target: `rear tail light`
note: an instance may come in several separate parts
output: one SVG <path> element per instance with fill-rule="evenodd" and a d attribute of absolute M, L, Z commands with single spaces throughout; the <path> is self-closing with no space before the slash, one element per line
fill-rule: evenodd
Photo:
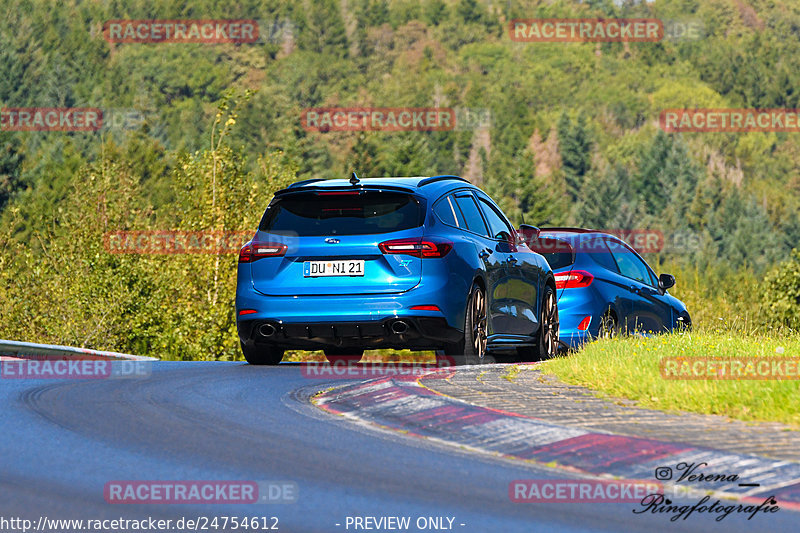
<path fill-rule="evenodd" d="M 257 311 L 253 309 L 243 309 L 238 312 L 238 314 L 239 316 L 258 313 L 257 312 Z"/>
<path fill-rule="evenodd" d="M 591 316 L 586 316 L 580 323 L 577 328 L 578 330 L 582 331 L 586 331 L 588 328 L 591 322 Z"/>
<path fill-rule="evenodd" d="M 287 250 L 287 245 L 280 243 L 271 243 L 251 242 L 244 245 L 239 252 L 239 263 L 250 263 L 259 259 L 267 257 L 276 257 L 283 256 Z"/>
<path fill-rule="evenodd" d="M 439 307 L 435 305 L 415 305 L 410 307 L 411 310 L 432 311 L 441 311 Z"/>
<path fill-rule="evenodd" d="M 572 288 L 578 288 L 587 287 L 593 282 L 593 275 L 586 271 L 580 270 L 572 270 L 571 272 L 557 273 L 554 276 L 557 289 Z"/>
<path fill-rule="evenodd" d="M 383 254 L 399 254 L 408 255 L 425 258 L 440 258 L 445 256 L 453 247 L 453 243 L 445 240 L 421 239 L 410 239 L 400 239 L 382 242 L 378 245 Z"/>

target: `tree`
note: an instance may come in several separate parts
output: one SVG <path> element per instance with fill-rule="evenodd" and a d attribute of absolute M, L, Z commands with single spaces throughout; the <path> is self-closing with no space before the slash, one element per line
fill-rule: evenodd
<path fill-rule="evenodd" d="M 564 221 L 566 212 L 565 199 L 557 187 L 553 187 L 551 182 L 536 175 L 534 156 L 527 150 L 523 150 L 513 157 L 508 164 L 503 164 L 494 156 L 484 185 L 487 191 L 498 203 L 509 218 L 519 223 L 525 222 L 536 225 L 558 225 Z"/>
<path fill-rule="evenodd" d="M 355 171 L 360 176 L 365 177 L 381 175 L 381 167 L 379 159 L 379 147 L 362 131 L 358 136 L 356 142 L 352 148 L 346 162 L 345 176 L 350 174 L 349 173 Z"/>
<path fill-rule="evenodd" d="M 626 168 L 621 165 L 616 165 L 588 177 L 584 185 L 575 217 L 581 226 L 598 229 L 621 227 L 619 217 L 628 188 L 629 174 Z"/>
<path fill-rule="evenodd" d="M 434 175 L 437 170 L 432 168 L 435 157 L 435 153 L 431 147 L 427 136 L 419 132 L 403 133 L 382 148 L 377 167 L 378 175 L 391 176 L 409 176 Z"/>
<path fill-rule="evenodd" d="M 385 0 L 359 0 L 356 10 L 356 20 L 355 37 L 358 41 L 358 48 L 361 56 L 366 56 L 371 55 L 374 51 L 367 41 L 367 34 L 368 28 L 372 27 L 381 26 L 389 21 L 389 11 L 388 6 Z"/>
<path fill-rule="evenodd" d="M 660 213 L 667 201 L 662 188 L 662 178 L 665 172 L 665 165 L 673 144 L 672 138 L 667 134 L 659 130 L 649 145 L 642 153 L 637 164 L 638 170 L 634 177 L 634 190 L 643 201 L 649 213 Z"/>
<path fill-rule="evenodd" d="M 234 312 L 236 248 L 217 253 L 156 255 L 145 253 L 110 253 L 105 236 L 122 231 L 227 231 L 252 233 L 264 209 L 264 200 L 296 179 L 297 166 L 285 163 L 282 153 L 269 153 L 258 159 L 256 172 L 250 172 L 244 155 L 226 144 L 229 130 L 236 124 L 236 110 L 228 97 L 218 104 L 210 149 L 180 156 L 169 178 L 175 193 L 171 200 L 155 209 L 147 203 L 140 174 L 134 170 L 144 164 L 137 151 L 128 151 L 112 145 L 105 146 L 100 160 L 82 166 L 71 183 L 65 198 L 47 214 L 47 223 L 34 227 L 31 238 L 21 241 L 11 236 L 26 224 L 17 205 L 9 210 L 8 224 L 0 234 L 0 282 L 4 288 L 0 293 L 0 338 L 20 338 L 133 353 L 157 355 L 167 359 L 231 359 L 240 358 Z"/>
<path fill-rule="evenodd" d="M 0 132 L 0 213 L 10 198 L 21 186 L 21 168 L 24 157 L 21 151 L 22 150 L 20 140 L 12 133 L 4 132 Z"/>
<path fill-rule="evenodd" d="M 456 7 L 456 13 L 461 20 L 466 23 L 481 23 L 483 20 L 485 15 L 482 6 L 475 0 L 460 0 Z"/>
<path fill-rule="evenodd" d="M 678 223 L 684 218 L 695 195 L 695 190 L 702 172 L 698 165 L 692 159 L 685 144 L 671 135 L 659 130 L 649 145 L 640 155 L 634 180 L 634 188 L 651 215 L 661 215 L 669 205 L 669 222 Z"/>
<path fill-rule="evenodd" d="M 447 4 L 442 0 L 429 0 L 424 7 L 424 13 L 425 21 L 434 26 L 438 26 L 444 21 L 447 16 Z"/>
<path fill-rule="evenodd" d="M 768 312 L 769 317 L 776 322 L 790 327 L 796 330 L 800 328 L 800 250 L 796 249 L 792 251 L 790 259 L 773 270 L 765 279 L 765 289 L 761 301 Z"/>
<path fill-rule="evenodd" d="M 305 20 L 298 40 L 300 48 L 318 54 L 326 54 L 338 57 L 346 57 L 348 52 L 348 45 L 345 27 L 338 4 L 335 0 L 318 0 L 313 3 L 313 8 L 307 11 Z"/>
<path fill-rule="evenodd" d="M 565 177 L 569 194 L 574 201 L 581 197 L 581 191 L 585 177 L 591 167 L 591 155 L 593 144 L 591 140 L 584 115 L 580 114 L 577 121 L 573 124 L 566 113 L 562 113 L 557 125 L 562 163 L 562 167 Z"/>
<path fill-rule="evenodd" d="M 675 229 L 684 227 L 688 228 L 687 214 L 696 195 L 697 186 L 701 179 L 703 171 L 690 155 L 686 146 L 681 140 L 674 142 L 668 154 L 663 168 L 659 178 L 659 187 L 667 203 L 662 212 L 662 220 L 666 226 Z"/>
<path fill-rule="evenodd" d="M 762 207 L 757 204 L 752 198 L 744 197 L 738 187 L 733 187 L 726 196 L 716 213 L 712 217 L 709 227 L 714 234 L 719 245 L 719 259 L 733 269 L 750 268 L 759 273 L 785 256 L 787 251 L 783 249 L 782 244 Z"/>

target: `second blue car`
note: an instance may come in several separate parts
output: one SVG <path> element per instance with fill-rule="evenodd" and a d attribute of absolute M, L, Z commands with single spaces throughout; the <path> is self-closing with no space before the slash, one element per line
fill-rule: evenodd
<path fill-rule="evenodd" d="M 691 318 L 684 303 L 669 294 L 667 290 L 675 284 L 675 278 L 667 273 L 656 276 L 653 270 L 632 247 L 616 236 L 599 231 L 577 228 L 548 228 L 525 236 L 531 247 L 546 257 L 554 272 L 558 294 L 558 304 L 560 316 L 560 340 L 568 347 L 574 349 L 593 338 L 613 335 L 619 331 L 647 334 L 690 328 Z"/>

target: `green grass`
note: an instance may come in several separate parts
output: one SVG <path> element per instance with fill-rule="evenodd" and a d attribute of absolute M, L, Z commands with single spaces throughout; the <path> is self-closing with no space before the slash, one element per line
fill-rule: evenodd
<path fill-rule="evenodd" d="M 648 338 L 633 336 L 593 342 L 584 347 L 581 351 L 545 362 L 541 366 L 543 372 L 553 374 L 566 383 L 584 386 L 598 392 L 600 396 L 631 399 L 641 406 L 674 412 L 681 411 L 722 415 L 745 421 L 772 421 L 784 423 L 800 431 L 800 380 L 700 380 L 666 379 L 661 376 L 660 361 L 663 357 L 790 357 L 796 359 L 800 356 L 800 335 L 743 335 L 739 332 L 718 330 L 706 332 L 664 335 Z"/>
<path fill-rule="evenodd" d="M 506 380 L 510 382 L 514 381 L 521 370 L 520 366 L 509 366 L 506 371 L 501 377 Z"/>

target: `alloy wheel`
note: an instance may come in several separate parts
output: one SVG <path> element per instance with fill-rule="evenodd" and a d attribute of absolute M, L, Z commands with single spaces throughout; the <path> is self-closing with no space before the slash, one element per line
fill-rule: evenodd
<path fill-rule="evenodd" d="M 543 328 L 542 333 L 543 337 L 542 341 L 545 357 L 551 357 L 555 355 L 558 349 L 559 337 L 559 320 L 556 299 L 554 293 L 551 291 L 546 294 L 545 305 L 542 316 L 543 322 L 542 326 Z"/>
<path fill-rule="evenodd" d="M 472 340 L 474 352 L 478 359 L 482 361 L 486 353 L 487 337 L 487 318 L 485 301 L 485 297 L 483 291 L 477 287 L 473 293 L 471 310 L 472 316 Z"/>

